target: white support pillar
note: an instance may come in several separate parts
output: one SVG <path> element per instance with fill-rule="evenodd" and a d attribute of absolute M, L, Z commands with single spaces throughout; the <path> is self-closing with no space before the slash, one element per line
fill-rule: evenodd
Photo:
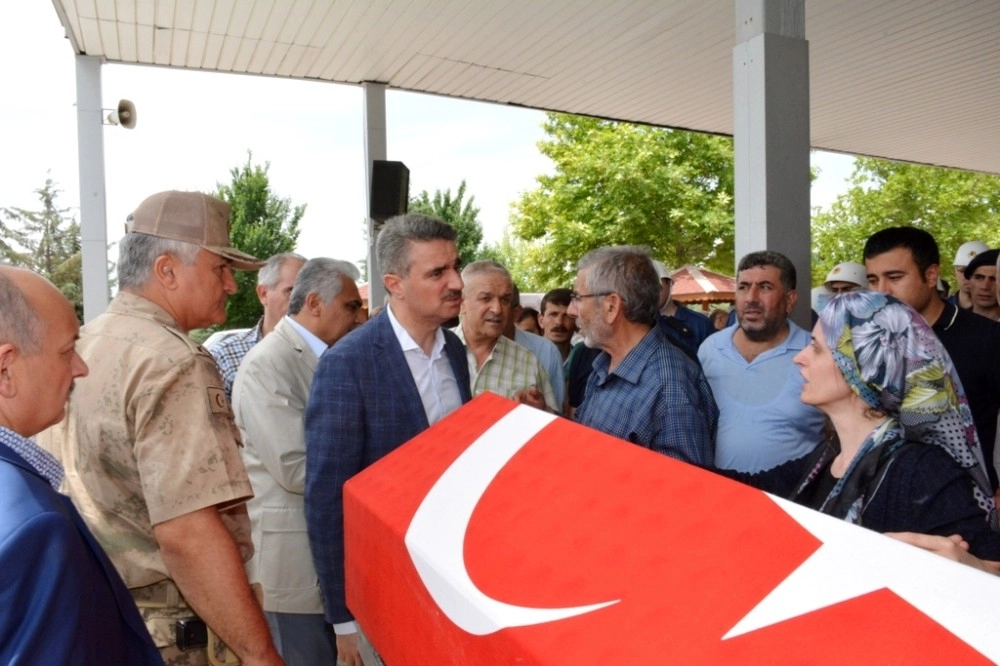
<path fill-rule="evenodd" d="M 809 79 L 808 44 L 805 38 L 805 17 L 804 0 L 736 0 L 736 43 L 733 53 L 734 83 L 735 225 L 736 260 L 750 252 L 765 249 L 777 251 L 787 256 L 797 268 L 799 300 L 792 317 L 800 325 L 808 327 L 811 285 Z"/>
<path fill-rule="evenodd" d="M 371 217 L 372 165 L 374 160 L 387 160 L 385 84 L 364 81 L 362 85 L 363 94 L 364 166 L 366 175 L 365 208 L 367 212 L 368 244 L 367 266 L 368 278 L 369 307 L 370 311 L 382 305 L 385 295 L 381 266 L 379 266 L 375 250 L 377 230 Z"/>
<path fill-rule="evenodd" d="M 78 134 L 78 156 L 80 191 L 80 217 L 84 321 L 89 321 L 104 311 L 109 303 L 106 196 L 103 133 L 103 120 L 101 74 L 102 59 L 78 55 L 76 59 L 76 78 Z"/>

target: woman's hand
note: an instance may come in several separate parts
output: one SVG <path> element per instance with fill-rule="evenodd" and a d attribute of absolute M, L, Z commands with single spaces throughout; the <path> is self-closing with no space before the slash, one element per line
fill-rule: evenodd
<path fill-rule="evenodd" d="M 884 533 L 888 536 L 947 558 L 982 570 L 995 575 L 1000 575 L 1000 562 L 990 561 L 981 559 L 969 553 L 969 544 L 959 535 L 955 534 L 948 537 L 910 532 L 899 532 L 895 533 Z"/>

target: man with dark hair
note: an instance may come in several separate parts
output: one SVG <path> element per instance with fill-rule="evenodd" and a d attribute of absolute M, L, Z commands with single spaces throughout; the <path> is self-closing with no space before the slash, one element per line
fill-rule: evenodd
<path fill-rule="evenodd" d="M 971 312 L 995 322 L 1000 320 L 1000 307 L 997 296 L 997 271 L 996 264 L 1000 251 L 996 249 L 991 249 L 978 254 L 963 271 L 969 287 L 969 294 L 972 304 Z"/>
<path fill-rule="evenodd" d="M 967 396 L 982 450 L 984 464 L 995 492 L 997 488 L 997 470 L 992 463 L 1000 404 L 1000 355 L 995 350 L 1000 349 L 1000 325 L 942 299 L 936 289 L 940 268 L 940 257 L 937 243 L 930 233 L 913 227 L 893 227 L 876 232 L 867 241 L 864 248 L 865 265 L 870 289 L 894 296 L 917 310 L 932 327 L 951 357 Z"/>
<path fill-rule="evenodd" d="M 585 396 L 575 413 L 575 419 L 582 424 L 669 456 L 704 467 L 711 467 L 718 412 L 711 391 L 698 365 L 666 339 L 656 324 L 660 280 L 646 251 L 635 247 L 607 247 L 591 251 L 580 260 L 569 309 L 570 316 L 576 317 L 586 345 L 602 349 L 594 361 Z"/>
<path fill-rule="evenodd" d="M 809 343 L 810 335 L 787 318 L 797 300 L 795 267 L 784 255 L 771 251 L 758 251 L 744 256 L 739 263 L 735 307 L 738 323 L 711 336 L 700 346 L 698 355 L 719 407 L 720 419 L 715 451 L 716 464 L 719 468 L 748 472 L 758 472 L 810 453 L 823 440 L 825 416 L 818 409 L 803 404 L 800 399 L 803 378 L 793 363 L 794 356 Z"/>
<path fill-rule="evenodd" d="M 324 621 L 321 596 L 310 551 L 303 502 L 306 456 L 303 420 L 314 372 L 324 351 L 365 320 L 356 280 L 360 277 L 357 268 L 348 262 L 321 257 L 309 260 L 302 266 L 290 296 L 287 315 L 278 321 L 272 332 L 248 352 L 235 376 L 233 410 L 244 439 L 243 458 L 256 495 L 248 503 L 255 554 L 246 566 L 250 580 L 262 584 L 264 610 L 277 648 L 288 666 L 310 666 L 314 664 L 333 664 L 337 660 L 332 630 Z"/>
<path fill-rule="evenodd" d="M 190 330 L 225 322 L 227 297 L 236 291 L 233 269 L 256 270 L 262 262 L 230 246 L 230 208 L 225 202 L 198 192 L 165 191 L 146 198 L 129 217 L 119 248 L 119 291 L 104 313 L 82 327 L 78 349 L 91 370 L 71 399 L 65 421 L 44 433 L 67 467 L 67 490 L 126 582 L 167 664 L 207 664 L 206 648 L 187 650 L 177 640 L 176 620 L 197 615 L 244 663 L 281 664 L 243 565 L 253 552 L 245 501 L 254 495 L 238 450 L 241 442 L 214 358 L 188 336 Z"/>
<path fill-rule="evenodd" d="M 79 327 L 72 305 L 50 282 L 28 270 L 2 266 L 0 270 L 0 503 L 0 664 L 97 664 L 119 666 L 163 664 L 161 658 L 121 578 L 67 496 L 57 492 L 65 472 L 58 461 L 29 438 L 62 419 L 75 379 L 86 377 L 88 367 L 74 349 Z"/>
<path fill-rule="evenodd" d="M 271 332 L 287 311 L 289 300 L 297 274 L 306 260 L 300 255 L 293 253 L 283 253 L 272 256 L 258 272 L 258 281 L 256 293 L 263 308 L 263 314 L 254 327 L 244 332 L 231 335 L 208 350 L 215 358 L 224 381 L 224 387 L 227 398 L 231 401 L 233 384 L 238 367 L 249 350 Z"/>
<path fill-rule="evenodd" d="M 559 288 L 549 291 L 543 297 L 540 304 L 540 313 L 538 317 L 538 322 L 544 337 L 554 343 L 559 350 L 564 363 L 572 348 L 572 338 L 576 329 L 574 318 L 568 313 L 571 289 Z"/>
<path fill-rule="evenodd" d="M 306 463 L 305 504 L 308 534 L 328 620 L 335 628 L 339 658 L 348 666 L 377 663 L 377 657 L 361 639 L 345 600 L 343 485 L 351 477 L 400 446 L 471 399 L 469 373 L 465 349 L 460 340 L 441 325 L 459 315 L 463 286 L 454 228 L 435 218 L 414 213 L 388 219 L 378 236 L 376 250 L 388 299 L 384 311 L 346 336 L 321 357 L 315 373 L 305 418 Z"/>

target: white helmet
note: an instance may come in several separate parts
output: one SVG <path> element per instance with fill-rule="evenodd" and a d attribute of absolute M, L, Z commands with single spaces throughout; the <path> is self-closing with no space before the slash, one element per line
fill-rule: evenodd
<path fill-rule="evenodd" d="M 823 284 L 828 285 L 832 282 L 847 282 L 855 284 L 862 289 L 867 289 L 867 280 L 865 267 L 859 263 L 853 262 L 843 262 L 838 264 L 830 271 Z"/>
<path fill-rule="evenodd" d="M 961 245 L 957 252 L 953 263 L 956 268 L 965 268 L 976 255 L 989 249 L 989 247 L 983 241 L 970 241 Z"/>

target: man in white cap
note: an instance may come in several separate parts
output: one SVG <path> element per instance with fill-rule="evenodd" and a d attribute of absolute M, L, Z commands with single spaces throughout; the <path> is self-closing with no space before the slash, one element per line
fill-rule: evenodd
<path fill-rule="evenodd" d="M 956 286 L 954 293 L 949 300 L 958 307 L 968 310 L 973 307 L 970 291 L 970 285 L 964 274 L 966 268 L 975 256 L 988 250 L 989 246 L 980 240 L 966 242 L 961 245 L 956 253 L 953 263 L 955 272 Z"/>
<path fill-rule="evenodd" d="M 264 263 L 230 246 L 230 207 L 222 200 L 197 192 L 166 191 L 147 197 L 126 220 L 125 235 L 119 243 L 118 292 L 106 311 L 82 328 L 77 348 L 91 373 L 79 379 L 64 421 L 43 433 L 49 450 L 58 451 L 66 470 L 65 488 L 125 582 L 163 658 L 169 666 L 208 664 L 207 642 L 217 636 L 247 665 L 282 664 L 243 566 L 253 552 L 246 502 L 253 494 L 239 449 L 242 442 L 213 357 L 187 335 L 191 330 L 225 322 L 227 298 L 236 291 L 233 269 L 256 270 Z"/>
<path fill-rule="evenodd" d="M 850 261 L 837 264 L 827 275 L 824 285 L 831 294 L 838 294 L 859 291 L 867 289 L 867 277 L 864 265 Z"/>
<path fill-rule="evenodd" d="M 697 351 L 700 345 L 715 329 L 708 317 L 690 309 L 672 298 L 673 279 L 670 270 L 660 261 L 652 260 L 660 281 L 658 326 L 670 340 L 690 357 L 697 362 Z"/>

